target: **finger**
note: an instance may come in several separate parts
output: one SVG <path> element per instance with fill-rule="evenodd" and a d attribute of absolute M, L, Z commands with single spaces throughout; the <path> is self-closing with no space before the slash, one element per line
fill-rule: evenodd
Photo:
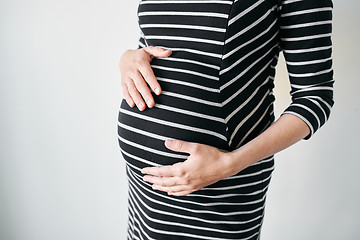
<path fill-rule="evenodd" d="M 167 193 L 170 195 L 177 196 L 185 196 L 196 191 L 197 190 L 186 190 L 184 191 L 175 192 L 171 192 Z"/>
<path fill-rule="evenodd" d="M 180 140 L 171 139 L 167 139 L 165 142 L 165 146 L 169 149 L 178 152 L 183 152 L 190 153 L 194 152 L 199 145 L 198 143 L 188 142 Z"/>
<path fill-rule="evenodd" d="M 144 168 L 142 169 L 142 173 L 160 177 L 168 177 L 179 176 L 184 177 L 186 173 L 184 169 L 184 162 L 179 162 L 172 165 L 163 166 L 159 167 L 150 167 Z"/>
<path fill-rule="evenodd" d="M 176 176 L 174 177 L 160 177 L 149 175 L 145 175 L 143 178 L 144 181 L 149 182 L 153 184 L 165 187 L 167 187 L 179 185 L 185 185 L 189 182 L 188 181 L 182 178 Z"/>
<path fill-rule="evenodd" d="M 127 84 L 126 83 L 122 83 L 122 86 L 123 96 L 130 107 L 134 107 L 135 105 L 135 103 L 131 97 L 129 93 Z"/>
<path fill-rule="evenodd" d="M 140 93 L 142 97 L 142 99 L 144 99 L 148 107 L 153 107 L 154 105 L 154 100 L 152 95 L 151 94 L 149 87 L 140 72 L 136 72 L 133 77 L 134 82 L 137 89 Z"/>
<path fill-rule="evenodd" d="M 145 108 L 145 104 L 133 81 L 132 80 L 129 84 L 128 82 L 128 88 L 129 94 L 133 100 L 140 111 L 143 111 Z"/>
<path fill-rule="evenodd" d="M 175 194 L 179 192 L 188 192 L 192 190 L 186 185 L 180 185 L 168 187 L 166 187 L 154 184 L 153 186 L 152 184 L 152 189 L 162 191 L 173 194 Z"/>
<path fill-rule="evenodd" d="M 158 95 L 161 93 L 161 89 L 160 85 L 157 80 L 151 67 L 150 63 L 149 63 L 139 66 L 139 70 L 144 79 L 149 85 L 152 90 Z"/>
<path fill-rule="evenodd" d="M 171 177 L 176 176 L 177 171 L 178 172 L 175 166 L 173 165 L 166 165 L 168 166 L 154 167 L 147 167 L 142 169 L 141 171 L 143 174 L 147 174 L 160 177 Z"/>
<path fill-rule="evenodd" d="M 142 49 L 154 57 L 159 57 L 164 58 L 169 57 L 172 53 L 172 51 L 168 49 L 161 48 L 159 47 L 149 46 Z"/>

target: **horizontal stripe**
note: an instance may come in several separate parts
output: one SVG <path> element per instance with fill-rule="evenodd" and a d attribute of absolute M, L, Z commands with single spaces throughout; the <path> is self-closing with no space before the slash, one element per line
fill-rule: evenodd
<path fill-rule="evenodd" d="M 291 87 L 295 89 L 302 89 L 312 87 L 321 85 L 321 83 L 309 84 L 302 85 L 291 83 Z M 322 83 L 328 84 L 332 84 L 334 81 L 335 80 L 330 80 Z"/>
<path fill-rule="evenodd" d="M 298 28 L 309 27 L 313 26 L 322 25 L 330 24 L 333 22 L 329 20 L 327 21 L 321 21 L 308 23 L 298 24 L 284 26 L 280 26 L 280 29 L 291 29 Z"/>
<path fill-rule="evenodd" d="M 219 66 L 205 63 L 198 61 L 187 59 L 177 58 L 173 58 L 170 57 L 166 58 L 161 58 L 162 60 L 169 61 L 183 62 L 192 64 L 199 65 L 214 69 L 219 70 L 220 68 Z"/>
<path fill-rule="evenodd" d="M 322 8 L 307 9 L 305 10 L 297 11 L 284 14 L 281 14 L 281 16 L 282 18 L 287 17 L 299 15 L 311 13 L 318 13 L 322 11 L 330 11 L 333 9 L 329 7 L 324 7 Z"/>
<path fill-rule="evenodd" d="M 296 66 L 302 66 L 312 64 L 323 63 L 329 61 L 333 60 L 332 59 L 330 56 L 329 58 L 323 59 L 314 60 L 308 61 L 296 62 L 286 61 L 287 65 Z"/>
<path fill-rule="evenodd" d="M 167 78 L 157 77 L 157 80 L 161 82 L 165 82 L 187 86 L 200 89 L 206 91 L 218 93 L 220 93 L 220 90 L 215 88 L 211 88 L 196 84 L 183 81 L 179 80 L 169 79 Z"/>
<path fill-rule="evenodd" d="M 198 132 L 214 136 L 224 140 L 226 140 L 226 137 L 219 133 L 200 128 L 192 127 L 186 125 L 170 122 L 165 120 L 157 119 L 152 117 L 146 116 L 136 113 L 124 109 L 120 109 L 120 112 L 130 116 L 137 117 L 137 118 L 153 122 L 154 123 L 168 126 L 181 129 L 187 130 L 195 132 Z M 182 156 L 179 158 L 183 158 L 186 156 Z"/>
<path fill-rule="evenodd" d="M 223 55 L 209 52 L 207 52 L 195 49 L 183 48 L 172 48 L 161 46 L 156 46 L 158 47 L 168 49 L 173 51 L 174 52 L 186 52 L 194 54 L 202 55 L 212 57 L 221 59 L 223 57 L 221 56 Z"/>
<path fill-rule="evenodd" d="M 182 73 L 190 74 L 202 77 L 209 79 L 218 81 L 219 79 L 218 77 L 205 74 L 194 71 L 184 69 L 176 68 L 172 68 L 166 67 L 155 65 L 151 65 L 152 68 L 164 70 L 169 71 L 181 72 Z"/>
<path fill-rule="evenodd" d="M 303 73 L 292 73 L 290 72 L 288 73 L 290 77 L 311 77 L 323 74 L 328 73 L 332 71 L 332 69 L 325 69 L 327 70 L 317 71 L 319 72 Z"/>
<path fill-rule="evenodd" d="M 166 110 L 175 112 L 185 114 L 196 117 L 203 118 L 209 120 L 217 121 L 223 123 L 224 123 L 224 119 L 217 117 L 212 116 L 199 113 L 182 109 L 177 108 L 160 104 L 155 103 L 154 107 L 164 109 Z"/>
<path fill-rule="evenodd" d="M 175 217 L 179 217 L 183 216 L 186 219 L 199 221 L 204 222 L 204 220 L 200 218 L 190 216 L 182 215 L 175 213 L 161 210 L 153 208 L 149 206 L 144 201 L 139 198 L 139 200 L 143 206 L 147 206 L 147 208 L 152 210 L 154 212 L 160 213 L 164 215 L 174 216 Z M 242 214 L 251 214 L 263 208 L 263 206 L 259 207 L 257 207 L 253 209 L 245 211 L 227 212 L 228 213 L 222 212 L 211 212 L 210 214 L 219 216 L 223 215 L 228 216 L 232 216 Z M 132 187 L 137 189 L 140 194 L 142 194 L 142 197 L 146 199 L 151 202 L 155 203 L 157 205 L 166 205 L 165 201 L 161 202 L 149 197 L 147 194 L 145 194 L 136 187 L 132 181 L 129 182 L 132 183 Z M 233 221 L 222 222 L 211 220 L 207 220 L 207 222 L 210 222 L 214 224 L 234 224 Z M 172 208 L 175 207 L 179 210 L 180 207 L 176 205 L 168 205 Z M 190 209 L 183 208 L 183 210 L 188 210 Z M 266 197 L 262 197 L 263 200 Z M 244 223 L 243 221 L 239 224 Z"/>
<path fill-rule="evenodd" d="M 199 239 L 214 239 L 223 240 L 222 238 L 208 237 L 201 235 L 192 234 L 188 233 L 180 232 L 159 230 L 152 227 L 148 226 L 142 218 L 140 218 L 140 222 L 141 221 L 143 225 L 147 226 L 147 229 L 153 232 L 157 233 L 161 233 L 167 235 L 172 235 L 186 237 L 191 237 Z M 161 212 L 164 214 L 168 213 L 170 212 L 166 212 L 160 211 Z M 157 210 L 151 209 L 153 211 L 158 212 Z M 146 237 L 149 239 L 153 239 L 148 236 Z M 143 200 L 139 199 L 139 203 L 140 202 Z M 130 197 L 132 193 L 133 192 L 130 192 Z M 173 226 L 176 223 L 172 223 Z"/>
<path fill-rule="evenodd" d="M 166 152 L 161 151 L 147 147 L 134 142 L 130 141 L 119 136 L 118 135 L 119 140 L 127 144 L 132 146 L 143 150 L 146 151 L 161 155 L 169 157 L 184 159 L 187 159 L 187 156 L 176 154 L 174 154 Z"/>
<path fill-rule="evenodd" d="M 220 107 L 222 106 L 221 103 L 214 102 L 201 99 L 197 98 L 182 94 L 174 93 L 175 92 L 162 91 L 162 94 L 165 95 L 179 98 L 194 102 L 202 104 L 210 105 L 211 106 Z"/>
<path fill-rule="evenodd" d="M 298 37 L 281 38 L 279 38 L 283 41 L 301 41 L 315 39 L 319 38 L 330 37 L 331 35 L 331 33 L 326 33 L 328 34 L 321 34 L 308 36 Z"/>
<path fill-rule="evenodd" d="M 323 46 L 321 47 L 310 48 L 298 49 L 292 49 L 294 50 L 287 49 L 283 49 L 284 52 L 290 54 L 305 53 L 316 52 L 325 50 L 329 50 L 333 47 L 329 46 Z"/>
<path fill-rule="evenodd" d="M 186 41 L 200 43 L 204 43 L 218 45 L 223 45 L 224 43 L 219 41 L 213 40 L 204 39 L 198 38 L 185 37 L 173 36 L 168 36 L 154 35 L 150 35 L 145 38 L 150 39 L 165 40 L 182 41 Z"/>
<path fill-rule="evenodd" d="M 224 201 L 228 198 L 237 198 L 241 197 L 259 195 L 257 194 L 262 193 L 266 190 L 264 188 L 258 191 L 253 192 L 249 193 L 237 193 L 221 194 L 213 196 L 203 195 L 200 194 L 199 191 L 186 195 L 190 197 L 196 196 L 194 197 L 217 198 L 223 198 L 216 202 L 202 202 L 191 200 L 188 198 L 175 198 L 161 194 L 157 191 L 150 190 L 138 182 L 142 181 L 142 177 L 138 175 L 131 171 L 130 181 L 133 183 L 137 182 L 141 189 L 136 189 L 143 194 L 151 201 L 159 205 L 162 205 L 171 208 L 175 208 L 184 211 L 188 211 L 194 213 L 204 213 L 209 214 L 222 215 L 226 216 L 227 213 L 220 212 L 216 212 L 210 208 L 206 208 L 207 210 L 200 209 L 196 207 L 194 207 L 195 205 L 205 207 L 212 207 L 224 205 L 231 205 L 231 203 Z M 210 220 L 206 220 L 199 218 L 193 218 L 198 221 L 210 223 L 232 224 L 242 224 L 250 221 L 236 221 L 236 223 L 232 221 L 226 221 L 222 222 Z M 193 205 L 193 207 L 181 207 L 178 203 Z M 149 197 L 154 195 L 162 199 L 162 201 Z M 270 169 L 263 172 L 274 170 L 273 168 Z M 238 204 L 234 201 L 233 204 L 235 206 Z M 148 195 L 142 192 L 148 192 Z M 150 184 L 146 183 L 150 188 Z M 241 205 L 241 202 L 238 203 Z"/>
<path fill-rule="evenodd" d="M 225 33 L 227 29 L 223 28 L 210 27 L 204 26 L 194 25 L 190 25 L 172 24 L 141 24 L 140 27 L 143 28 L 174 28 L 183 29 L 200 30 L 217 32 L 221 32 Z"/>
<path fill-rule="evenodd" d="M 142 1 L 141 0 L 140 5 L 149 4 L 185 4 L 226 4 L 231 5 L 232 3 L 232 1 L 224 1 L 208 0 L 210 1 L 202 0 L 182 0 L 167 0 L 153 1 L 149 0 L 151 1 Z"/>
<path fill-rule="evenodd" d="M 163 16 L 167 15 L 174 16 L 185 16 L 204 17 L 210 17 L 223 18 L 227 19 L 229 15 L 225 14 L 209 12 L 184 12 L 166 11 L 157 11 L 155 12 L 142 12 L 138 14 L 139 17 L 144 16 Z"/>

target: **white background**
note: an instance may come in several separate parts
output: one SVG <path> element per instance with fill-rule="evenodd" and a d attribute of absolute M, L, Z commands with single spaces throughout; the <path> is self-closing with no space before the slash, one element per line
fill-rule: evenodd
<path fill-rule="evenodd" d="M 118 60 L 125 49 L 136 48 L 139 35 L 136 15 L 138 0 L 106 0 L 100 1 L 86 0 L 0 0 L 0 210 L 0 240 L 114 240 L 125 239 L 127 219 L 127 186 L 124 164 L 117 143 L 117 117 L 119 105 L 122 98 Z M 360 159 L 358 154 L 360 129 L 359 94 L 359 54 L 360 20 L 358 0 L 334 1 L 333 50 L 335 76 L 335 104 L 329 122 L 308 141 L 304 141 L 276 155 L 276 168 L 269 189 L 262 235 L 262 240 L 360 239 L 359 217 L 360 211 L 359 175 Z M 280 60 L 276 81 L 276 111 L 277 117 L 289 102 L 289 86 L 284 63 Z"/>

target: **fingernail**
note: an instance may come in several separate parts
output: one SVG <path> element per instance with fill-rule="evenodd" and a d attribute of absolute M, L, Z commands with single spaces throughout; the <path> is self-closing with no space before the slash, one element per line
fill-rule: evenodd
<path fill-rule="evenodd" d="M 172 146 L 175 140 L 169 139 L 168 138 L 165 142 L 166 145 L 170 147 Z"/>
<path fill-rule="evenodd" d="M 144 106 L 144 104 L 142 102 L 138 104 L 138 107 L 140 111 Z"/>
<path fill-rule="evenodd" d="M 133 108 L 135 104 L 131 102 L 127 102 L 130 107 Z"/>
<path fill-rule="evenodd" d="M 155 88 L 155 90 L 154 90 L 157 95 L 160 94 L 160 89 L 159 88 Z"/>
<path fill-rule="evenodd" d="M 151 106 L 152 102 L 150 99 L 147 99 L 146 102 L 149 108 Z"/>

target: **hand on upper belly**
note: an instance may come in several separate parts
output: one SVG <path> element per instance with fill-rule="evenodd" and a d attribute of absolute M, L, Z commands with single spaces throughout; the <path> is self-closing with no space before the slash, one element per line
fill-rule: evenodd
<path fill-rule="evenodd" d="M 121 80 L 123 95 L 126 101 L 130 107 L 134 107 L 136 105 L 141 112 L 148 106 L 150 108 L 154 106 L 154 100 L 151 94 L 150 89 L 158 95 L 162 92 L 160 86 L 151 68 L 150 63 L 154 57 L 161 57 L 165 58 L 171 55 L 171 50 L 166 50 L 162 48 L 151 46 L 135 50 L 129 50 L 125 51 L 120 60 L 119 65 L 120 70 L 121 74 Z"/>

